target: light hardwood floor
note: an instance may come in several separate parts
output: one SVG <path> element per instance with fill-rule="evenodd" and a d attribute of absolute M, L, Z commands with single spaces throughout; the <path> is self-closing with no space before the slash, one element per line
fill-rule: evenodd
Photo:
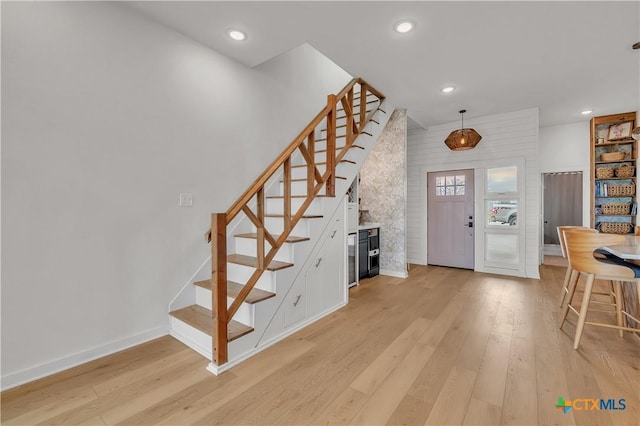
<path fill-rule="evenodd" d="M 543 265 L 540 281 L 497 276 L 449 268 L 412 266 L 408 280 L 378 276 L 349 291 L 351 304 L 216 378 L 205 370 L 208 361 L 168 336 L 1 394 L 2 425 L 65 424 L 154 424 L 177 425 L 200 424 L 378 424 L 445 425 L 550 424 L 638 425 L 640 400 L 640 339 L 628 333 L 621 339 L 614 330 L 586 327 L 580 350 L 572 350 L 573 316 L 563 330 L 557 329 L 559 291 L 565 268 Z M 626 410 L 579 411 L 574 409 L 565 414 L 554 406 L 561 395 L 567 400 L 582 398 L 625 398 Z"/>

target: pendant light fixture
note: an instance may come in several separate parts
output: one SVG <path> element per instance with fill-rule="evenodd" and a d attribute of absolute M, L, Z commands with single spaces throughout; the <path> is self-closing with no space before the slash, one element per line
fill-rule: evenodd
<path fill-rule="evenodd" d="M 474 129 L 469 128 L 465 129 L 464 126 L 464 119 L 463 115 L 467 110 L 460 110 L 459 112 L 462 117 L 462 124 L 461 128 L 450 133 L 448 137 L 445 139 L 445 143 L 450 150 L 457 151 L 472 149 L 479 143 L 482 138 Z"/>

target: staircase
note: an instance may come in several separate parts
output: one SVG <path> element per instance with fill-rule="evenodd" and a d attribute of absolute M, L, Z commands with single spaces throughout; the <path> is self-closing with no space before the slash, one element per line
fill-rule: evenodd
<path fill-rule="evenodd" d="M 212 213 L 211 227 L 204 236 L 211 242 L 211 279 L 194 281 L 170 308 L 171 334 L 212 361 L 208 370 L 218 374 L 321 317 L 347 304 L 346 280 L 344 272 L 340 272 L 340 257 L 345 258 L 344 195 L 389 118 L 384 96 L 361 78 L 354 78 L 338 95 L 329 95 L 327 105 L 226 213 Z M 331 278 L 319 284 L 327 287 L 333 296 L 324 298 L 318 285 L 301 304 L 305 274 L 311 275 L 317 272 L 321 262 L 331 256 L 339 260 L 324 268 L 330 270 Z M 313 257 L 323 250 L 321 258 Z"/>

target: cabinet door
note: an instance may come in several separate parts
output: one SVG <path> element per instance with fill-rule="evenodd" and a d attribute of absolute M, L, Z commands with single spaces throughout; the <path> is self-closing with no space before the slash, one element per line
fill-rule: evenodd
<path fill-rule="evenodd" d="M 346 283 L 344 273 L 344 265 L 346 259 L 344 237 L 344 224 L 338 219 L 334 224 L 334 228 L 327 238 L 326 246 L 327 260 L 324 266 L 326 279 L 325 286 L 325 309 L 334 306 L 344 300 L 346 288 Z"/>
<path fill-rule="evenodd" d="M 287 327 L 305 318 L 306 314 L 306 289 L 303 281 L 297 284 L 296 284 L 287 297 L 284 309 L 284 325 Z"/>
<path fill-rule="evenodd" d="M 327 276 L 325 276 L 326 272 L 325 265 L 327 261 L 326 257 L 326 246 L 323 246 L 315 257 L 311 266 L 307 272 L 305 282 L 306 280 L 307 304 L 307 314 L 309 318 L 319 313 L 324 309 L 325 303 L 325 292 L 324 287 Z"/>
<path fill-rule="evenodd" d="M 359 244 L 358 251 L 359 273 L 359 279 L 368 278 L 369 276 L 368 251 L 369 253 L 368 236 L 368 230 L 360 230 L 358 236 L 359 234 L 358 246 Z"/>
<path fill-rule="evenodd" d="M 349 231 L 358 231 L 359 218 L 358 203 L 347 203 L 347 222 Z"/>
<path fill-rule="evenodd" d="M 346 261 L 345 244 L 345 225 L 343 219 L 335 219 L 318 252 L 305 276 L 307 299 L 307 316 L 311 317 L 342 301 L 346 294 L 346 280 L 344 272 L 344 265 Z"/>

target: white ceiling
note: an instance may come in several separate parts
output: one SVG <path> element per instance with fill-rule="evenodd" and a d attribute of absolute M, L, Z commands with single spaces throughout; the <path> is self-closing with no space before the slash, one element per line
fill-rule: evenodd
<path fill-rule="evenodd" d="M 589 120 L 579 112 L 590 108 L 597 115 L 638 110 L 640 106 L 640 50 L 633 50 L 632 45 L 640 40 L 640 1 L 538 2 L 417 2 L 373 1 L 339 2 L 223 2 L 211 1 L 189 2 L 154 2 L 129 2 L 131 7 L 176 30 L 216 50 L 249 66 L 254 66 L 303 43 L 309 43 L 354 76 L 362 76 L 391 99 L 396 106 L 406 108 L 413 121 L 422 127 L 459 120 L 458 109 L 467 108 L 466 119 L 534 107 L 540 107 L 540 125 L 545 126 Z M 404 17 L 416 22 L 416 29 L 407 35 L 393 32 L 393 24 Z M 249 39 L 240 43 L 230 40 L 225 34 L 230 27 L 245 30 Z M 445 85 L 454 85 L 457 89 L 447 96 L 439 91 Z"/>

